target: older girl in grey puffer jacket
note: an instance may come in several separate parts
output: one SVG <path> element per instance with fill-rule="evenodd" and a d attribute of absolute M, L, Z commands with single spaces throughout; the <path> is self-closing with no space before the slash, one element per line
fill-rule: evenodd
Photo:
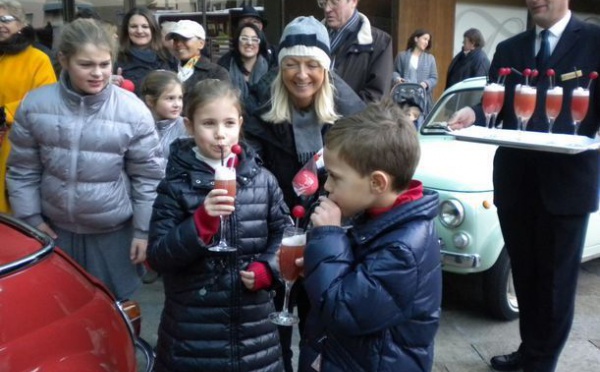
<path fill-rule="evenodd" d="M 93 275 L 99 278 L 120 298 L 130 297 L 141 284 L 136 265 L 145 260 L 148 227 L 156 186 L 163 176 L 163 159 L 151 114 L 141 101 L 134 95 L 109 83 L 111 74 L 111 56 L 114 40 L 98 22 L 83 19 L 72 22 L 63 29 L 59 49 L 63 71 L 58 83 L 32 91 L 22 102 L 10 135 L 12 150 L 8 163 L 7 181 L 10 199 L 15 216 L 40 229 L 56 239 L 57 244 Z"/>

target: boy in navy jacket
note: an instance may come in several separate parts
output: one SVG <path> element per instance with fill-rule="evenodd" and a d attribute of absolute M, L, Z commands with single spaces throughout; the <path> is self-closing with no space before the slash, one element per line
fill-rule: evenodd
<path fill-rule="evenodd" d="M 424 190 L 420 181 L 411 180 L 421 155 L 415 127 L 394 102 L 385 101 L 370 105 L 361 113 L 341 119 L 330 130 L 325 138 L 324 161 L 329 176 L 324 186 L 329 195 L 321 198 L 311 217 L 313 227 L 310 231 L 304 258 L 305 286 L 311 302 L 311 310 L 300 358 L 300 371 L 430 371 L 432 367 L 434 338 L 439 322 L 441 299 L 441 279 L 440 250 L 433 221 L 438 212 L 438 196 L 433 192 Z M 346 232 L 341 226 L 342 218 L 353 218 L 353 226 Z"/>

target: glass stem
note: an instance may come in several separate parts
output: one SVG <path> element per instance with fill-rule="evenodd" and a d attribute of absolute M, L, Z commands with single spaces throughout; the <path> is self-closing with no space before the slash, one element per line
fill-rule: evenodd
<path fill-rule="evenodd" d="M 285 292 L 283 305 L 282 310 L 283 313 L 289 313 L 288 306 L 292 283 L 286 280 L 285 281 Z"/>
<path fill-rule="evenodd" d="M 220 221 L 220 235 L 219 246 L 227 246 L 227 242 L 226 233 L 227 233 L 226 228 L 226 220 L 227 216 L 219 215 Z"/>

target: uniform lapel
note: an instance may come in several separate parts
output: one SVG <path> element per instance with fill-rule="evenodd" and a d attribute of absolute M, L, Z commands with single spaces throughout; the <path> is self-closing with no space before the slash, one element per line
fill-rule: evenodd
<path fill-rule="evenodd" d="M 571 50 L 575 48 L 578 42 L 580 35 L 581 25 L 578 20 L 572 17 L 567 26 L 554 50 L 550 56 L 548 63 L 549 67 L 557 66 L 561 65 L 562 59 L 570 54 Z M 572 68 L 577 66 L 564 66 L 568 69 Z"/>

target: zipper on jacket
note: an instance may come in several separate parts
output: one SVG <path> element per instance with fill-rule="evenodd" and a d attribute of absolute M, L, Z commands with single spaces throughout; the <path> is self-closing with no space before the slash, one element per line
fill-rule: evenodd
<path fill-rule="evenodd" d="M 73 129 L 73 136 L 71 139 L 73 142 L 71 148 L 70 169 L 69 169 L 67 193 L 67 205 L 66 205 L 68 220 L 71 222 L 75 222 L 74 213 L 74 199 L 77 186 L 77 162 L 80 148 L 81 134 L 85 118 L 85 104 L 83 99 L 80 99 L 80 107 L 79 119 Z"/>

